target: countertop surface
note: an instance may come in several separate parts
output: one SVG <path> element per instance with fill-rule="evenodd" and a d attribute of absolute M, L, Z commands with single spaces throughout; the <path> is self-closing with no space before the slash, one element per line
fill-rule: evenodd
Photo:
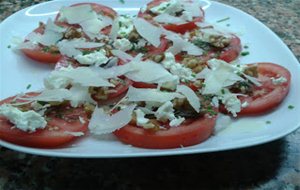
<path fill-rule="evenodd" d="M 236 150 L 213 153 L 178 156 L 143 158 L 109 159 L 71 159 L 42 157 L 16 152 L 0 146 L 0 189 L 43 189 L 47 190 L 56 189 L 159 189 L 300 189 L 300 130 L 297 131 L 277 141 L 253 147 Z M 236 7 L 252 15 L 261 21 L 274 31 L 288 46 L 300 61 L 300 0 L 244 0 L 240 1 L 234 0 L 220 0 L 220 2 Z M 47 0 L 0 0 L 0 21 L 17 11 L 21 9 Z"/>

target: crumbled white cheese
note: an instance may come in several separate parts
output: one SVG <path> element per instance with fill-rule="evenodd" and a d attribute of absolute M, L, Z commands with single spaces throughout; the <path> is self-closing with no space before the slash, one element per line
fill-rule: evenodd
<path fill-rule="evenodd" d="M 79 55 L 75 56 L 75 58 L 80 64 L 85 65 L 92 65 L 99 66 L 106 63 L 109 59 L 106 55 L 106 51 L 104 49 L 100 49 L 102 50 L 92 52 L 92 53 L 87 54 L 83 55 Z"/>
<path fill-rule="evenodd" d="M 23 112 L 20 110 L 8 104 L 4 104 L 0 106 L 0 115 L 1 115 L 7 118 L 11 123 L 15 124 L 15 127 L 23 131 L 27 132 L 35 132 L 37 128 L 38 129 L 43 129 L 46 127 L 47 123 L 44 117 L 43 117 L 38 113 L 32 110 Z"/>
<path fill-rule="evenodd" d="M 166 102 L 158 108 L 158 109 L 155 113 L 156 118 L 159 120 L 171 120 L 175 118 L 174 112 L 173 105 L 171 101 L 168 101 Z"/>
<path fill-rule="evenodd" d="M 157 119 L 161 121 L 165 121 L 168 120 L 171 122 L 169 123 L 171 127 L 175 127 L 180 125 L 185 119 L 186 118 L 180 117 L 176 118 L 175 114 L 174 113 L 173 105 L 171 101 L 167 101 L 157 109 L 157 110 L 154 114 Z"/>
<path fill-rule="evenodd" d="M 162 62 L 163 66 L 167 69 L 174 75 L 178 76 L 181 80 L 188 80 L 192 81 L 196 78 L 193 77 L 193 73 L 191 69 L 186 67 L 182 64 L 176 62 L 173 54 L 169 52 L 167 52 L 166 51 L 164 60 Z"/>
<path fill-rule="evenodd" d="M 171 120 L 169 124 L 171 127 L 175 127 L 180 125 L 180 123 L 181 125 L 184 120 L 185 122 L 185 118 L 183 117 L 177 117 L 179 118 L 175 118 Z"/>
<path fill-rule="evenodd" d="M 171 15 L 176 15 L 174 14 L 183 10 L 182 5 L 181 5 L 179 0 L 171 0 L 169 1 L 163 2 L 161 3 L 157 6 L 150 8 L 150 10 L 153 14 L 154 13 L 158 14 L 167 13 Z"/>
<path fill-rule="evenodd" d="M 141 126 L 146 128 L 150 126 L 149 125 L 145 125 L 149 122 L 149 119 L 145 118 L 145 114 L 141 109 L 137 109 L 133 112 L 135 112 L 136 118 L 136 122 L 137 126 Z"/>
<path fill-rule="evenodd" d="M 246 101 L 242 103 L 241 106 L 243 108 L 247 107 L 247 106 L 250 104 Z"/>
<path fill-rule="evenodd" d="M 271 77 L 272 83 L 275 85 L 279 85 L 288 81 L 287 80 L 285 77 L 282 76 L 278 78 Z"/>
<path fill-rule="evenodd" d="M 147 41 L 143 39 L 140 39 L 136 45 L 137 48 L 141 48 L 146 46 L 147 45 Z"/>
<path fill-rule="evenodd" d="M 237 97 L 237 95 L 230 92 L 226 89 L 223 90 L 224 94 L 220 94 L 219 97 L 219 98 L 224 105 L 228 112 L 229 111 L 235 118 L 237 115 L 237 113 L 241 111 L 241 106 L 242 108 L 241 102 Z"/>
<path fill-rule="evenodd" d="M 133 45 L 129 40 L 125 38 L 120 38 L 122 39 L 116 39 L 113 44 L 113 45 L 115 48 L 125 52 L 126 51 L 131 50 L 133 46 Z"/>
<path fill-rule="evenodd" d="M 132 17 L 128 15 L 120 15 L 118 19 L 119 21 L 119 28 L 118 35 L 123 38 L 129 37 L 127 36 L 132 32 L 134 28 L 133 21 Z"/>

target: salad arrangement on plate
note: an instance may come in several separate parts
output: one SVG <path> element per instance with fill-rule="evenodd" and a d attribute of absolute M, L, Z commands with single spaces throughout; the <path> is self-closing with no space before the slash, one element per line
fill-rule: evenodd
<path fill-rule="evenodd" d="M 96 3 L 83 3 L 61 8 L 55 19 L 42 23 L 28 35 L 18 47 L 27 57 L 44 64 L 55 64 L 55 68 L 44 80 L 44 90 L 10 97 L 0 102 L 0 139 L 24 146 L 48 148 L 57 147 L 73 141 L 78 138 L 87 138 L 91 135 L 100 135 L 112 133 L 124 143 L 143 148 L 175 148 L 195 145 L 209 138 L 213 133 L 219 113 L 237 117 L 245 115 L 258 115 L 271 111 L 282 102 L 288 93 L 291 79 L 290 71 L 274 63 L 263 63 L 239 64 L 238 60 L 242 47 L 238 36 L 205 21 L 205 14 L 198 1 L 184 0 L 155 0 L 141 8 L 136 16 L 120 15 L 110 8 Z"/>

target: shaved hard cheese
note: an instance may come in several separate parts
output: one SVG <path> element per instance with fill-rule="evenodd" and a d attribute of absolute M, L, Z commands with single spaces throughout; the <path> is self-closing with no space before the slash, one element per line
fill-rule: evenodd
<path fill-rule="evenodd" d="M 175 92 L 163 92 L 157 89 L 145 89 L 139 88 L 129 87 L 129 89 L 126 95 L 126 96 L 128 99 L 128 101 L 137 102 L 144 101 L 159 102 L 163 103 L 174 99 L 175 98 L 184 98 L 184 96 L 179 93 Z"/>
<path fill-rule="evenodd" d="M 53 81 L 52 82 L 53 78 L 65 78 L 66 80 L 71 82 L 71 84 L 79 84 L 82 86 L 104 87 L 108 87 L 115 86 L 107 81 L 107 80 L 100 77 L 100 73 L 90 67 L 80 67 L 74 68 L 70 66 L 65 68 L 61 68 L 60 70 L 56 70 L 52 71 L 48 77 L 49 78 L 46 78 L 44 83 L 49 85 L 50 84 L 60 79 L 55 79 L 57 80 Z M 51 85 L 54 86 L 56 85 Z"/>
<path fill-rule="evenodd" d="M 17 98 L 21 100 L 36 101 L 55 102 L 61 102 L 65 100 L 70 99 L 70 98 L 72 95 L 70 91 L 66 89 L 54 89 L 48 90 L 50 89 L 44 89 L 39 95 L 30 97 L 23 97 Z"/>
<path fill-rule="evenodd" d="M 112 115 L 105 113 L 103 109 L 97 107 L 94 111 L 90 120 L 88 128 L 92 134 L 99 135 L 111 133 L 123 127 L 128 124 L 131 120 L 133 111 L 136 106 L 137 105 L 129 105 L 129 106 L 123 109 Z"/>
<path fill-rule="evenodd" d="M 78 49 L 85 49 L 101 47 L 105 44 L 101 43 L 93 42 L 87 42 L 86 39 L 82 38 L 75 38 L 77 39 L 68 40 L 64 40 L 60 41 L 57 45 L 59 49 L 61 54 L 66 55 L 69 57 L 74 57 L 78 55 L 82 55 L 82 52 Z"/>
<path fill-rule="evenodd" d="M 59 40 L 63 38 L 63 32 L 67 31 L 66 30 L 66 28 L 61 28 L 63 27 L 58 26 L 50 19 L 48 19 L 47 24 L 46 24 L 44 33 L 43 33 L 39 42 L 40 43 L 47 46 L 56 45 L 56 44 Z"/>
<path fill-rule="evenodd" d="M 84 21 L 96 18 L 97 16 L 96 12 L 93 10 L 91 5 L 87 4 L 82 4 L 84 5 L 73 6 L 67 7 L 63 7 L 60 11 L 61 17 L 62 17 L 70 24 L 78 24 Z"/>
<path fill-rule="evenodd" d="M 58 26 L 50 19 L 49 18 L 45 27 L 43 34 L 34 32 L 30 33 L 26 38 L 26 40 L 27 40 L 33 44 L 37 44 L 39 43 L 46 46 L 56 45 L 56 44 L 59 40 L 63 38 L 63 32 L 67 31 L 65 30 L 67 29 Z M 28 48 L 31 49 L 33 48 Z"/>
<path fill-rule="evenodd" d="M 202 92 L 204 94 L 215 94 L 219 92 L 223 87 L 227 87 L 231 85 L 232 85 L 238 81 L 243 81 L 244 79 L 238 75 L 237 76 L 236 69 L 227 63 L 221 60 L 213 59 L 212 59 L 208 61 L 208 63 L 211 69 L 206 69 L 196 75 L 196 78 L 205 78 L 204 82 L 205 86 Z"/>
<path fill-rule="evenodd" d="M 175 55 L 181 52 L 182 51 L 186 51 L 188 54 L 193 55 L 201 55 L 203 54 L 203 50 L 196 46 L 192 43 L 185 40 L 179 35 L 175 33 L 165 30 L 164 29 L 164 34 L 166 34 L 166 38 L 172 41 L 173 43 L 173 44 L 167 51 L 172 53 Z"/>
<path fill-rule="evenodd" d="M 177 88 L 176 92 L 178 92 L 184 95 L 187 99 L 192 107 L 193 107 L 195 111 L 199 113 L 200 109 L 200 102 L 199 98 L 192 89 L 185 85 L 178 85 Z"/>
<path fill-rule="evenodd" d="M 111 50 L 111 53 L 115 56 L 119 58 L 123 61 L 126 62 L 128 62 L 134 59 L 133 58 L 129 53 L 128 55 L 126 52 L 119 50 Z"/>
<path fill-rule="evenodd" d="M 184 10 L 184 12 L 188 12 L 191 16 L 192 17 L 202 17 L 204 16 L 201 10 L 201 6 L 199 2 L 197 1 L 188 1 L 190 2 L 186 2 L 182 3 Z"/>
<path fill-rule="evenodd" d="M 157 47 L 160 45 L 160 38 L 162 34 L 163 33 L 161 28 L 155 26 L 145 20 L 141 18 L 136 18 L 133 22 L 136 29 L 139 34 L 150 43 L 154 46 Z"/>
<path fill-rule="evenodd" d="M 132 80 L 137 82 L 154 83 L 163 83 L 165 82 L 177 80 L 177 77 L 173 75 L 169 72 L 161 65 L 149 60 L 143 61 L 137 61 L 133 60 L 133 61 L 127 64 L 133 68 L 137 70 L 126 74 L 126 78 L 127 77 Z"/>
<path fill-rule="evenodd" d="M 186 23 L 185 20 L 179 17 L 177 17 L 164 13 L 162 14 L 161 14 L 155 17 L 154 18 L 153 20 L 160 23 L 164 23 L 177 24 L 181 24 Z"/>
<path fill-rule="evenodd" d="M 89 93 L 89 87 L 83 87 L 79 85 L 74 85 L 70 88 L 69 92 L 73 95 L 66 99 L 70 101 L 72 107 L 77 107 L 81 104 L 86 103 L 91 103 L 95 105 L 97 104 L 91 97 Z"/>
<path fill-rule="evenodd" d="M 112 40 L 115 40 L 117 38 L 119 29 L 120 29 L 119 23 L 119 19 L 117 17 L 112 24 L 112 26 L 109 36 Z"/>
<path fill-rule="evenodd" d="M 98 73 L 99 73 L 99 76 L 104 79 L 115 78 L 119 76 L 121 76 L 127 74 L 131 72 L 137 71 L 137 69 L 132 67 L 128 64 L 126 64 L 124 65 L 116 66 L 105 69 L 104 69 L 100 67 L 99 67 L 91 68 Z"/>
<path fill-rule="evenodd" d="M 104 28 L 107 26 L 111 25 L 110 24 L 104 23 L 100 20 L 96 18 L 95 18 L 93 19 L 92 19 L 84 21 L 79 24 L 82 28 L 85 33 L 91 38 L 93 39 L 97 37 L 98 33 Z"/>

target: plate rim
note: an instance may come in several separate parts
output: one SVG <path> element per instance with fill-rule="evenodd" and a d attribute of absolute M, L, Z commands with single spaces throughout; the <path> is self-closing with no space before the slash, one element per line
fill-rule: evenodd
<path fill-rule="evenodd" d="M 177 155 L 199 154 L 206 153 L 219 152 L 244 148 L 247 148 L 263 144 L 282 138 L 295 131 L 300 127 L 300 119 L 296 126 L 291 127 L 283 133 L 261 140 L 257 142 L 251 143 L 243 143 L 239 145 L 235 146 L 229 145 L 227 147 L 217 148 L 219 147 L 211 148 L 189 149 L 182 148 L 180 152 L 178 149 L 157 149 L 157 151 L 145 152 L 118 153 L 102 154 L 84 154 L 69 152 L 59 152 L 51 151 L 55 149 L 43 149 L 27 147 L 17 145 L 4 141 L 0 140 L 0 146 L 1 146 L 20 152 L 27 153 L 35 155 L 66 158 L 117 158 L 140 157 L 168 156 Z M 280 43 L 282 48 L 286 49 L 292 59 L 299 64 L 296 66 L 300 68 L 299 62 L 291 50 L 283 41 L 279 36 L 268 27 L 259 20 L 253 16 L 233 6 L 218 2 L 214 1 L 211 1 L 211 5 L 215 4 L 219 5 L 238 11 L 239 14 L 243 14 L 250 18 L 262 27 L 269 32 L 276 41 Z M 20 14 L 25 11 L 36 6 L 43 6 L 54 3 L 59 2 L 66 2 L 63 0 L 54 0 L 51 1 L 40 3 L 20 10 L 9 16 L 3 20 L 0 24 L 0 33 L 3 29 L 2 26 L 9 21 L 18 14 Z M 94 0 L 89 0 L 85 2 L 91 2 Z M 70 3 L 73 1 L 69 1 L 66 3 Z M 208 0 L 202 0 L 206 2 Z M 143 1 L 148 2 L 148 0 Z M 65 148 L 70 148 L 69 146 Z"/>

